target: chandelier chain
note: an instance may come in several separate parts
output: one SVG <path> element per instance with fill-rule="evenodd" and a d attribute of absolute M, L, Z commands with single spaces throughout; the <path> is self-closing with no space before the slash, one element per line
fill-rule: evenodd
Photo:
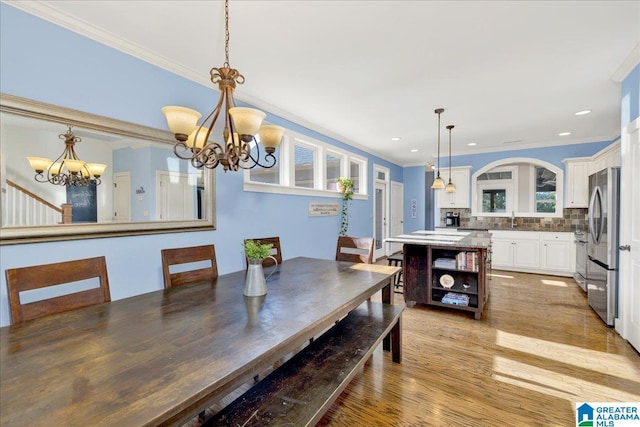
<path fill-rule="evenodd" d="M 230 68 L 229 59 L 229 41 L 230 37 L 229 26 L 229 19 L 228 0 L 225 0 L 225 60 L 224 67 Z"/>

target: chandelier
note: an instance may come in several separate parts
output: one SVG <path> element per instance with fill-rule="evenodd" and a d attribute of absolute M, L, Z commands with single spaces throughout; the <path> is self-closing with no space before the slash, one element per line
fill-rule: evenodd
<path fill-rule="evenodd" d="M 444 110 L 443 108 L 439 108 L 434 111 L 438 116 L 438 127 L 437 148 L 438 152 L 437 156 L 437 175 L 432 184 L 431 189 L 445 189 L 445 184 L 443 180 L 440 175 L 440 117 Z"/>
<path fill-rule="evenodd" d="M 201 116 L 199 112 L 188 108 L 176 106 L 167 106 L 162 109 L 170 129 L 178 142 L 174 146 L 174 153 L 181 159 L 189 160 L 194 167 L 199 168 L 204 167 L 212 169 L 221 164 L 225 172 L 229 170 L 250 169 L 256 166 L 271 168 L 277 163 L 274 153 L 282 138 L 284 128 L 273 125 L 261 125 L 267 114 L 255 109 L 235 106 L 233 95 L 236 84 L 244 84 L 245 77 L 229 65 L 229 23 L 228 0 L 225 0 L 225 61 L 222 67 L 210 69 L 211 82 L 218 85 L 221 94 L 216 106 L 198 127 L 197 123 Z M 221 113 L 224 121 L 221 141 L 217 142 L 208 140 Z M 262 164 L 260 160 L 260 144 L 264 147 L 265 155 Z"/>
<path fill-rule="evenodd" d="M 452 130 L 454 127 L 454 125 L 449 125 L 445 127 L 449 130 L 449 180 L 447 185 L 446 186 L 445 191 L 448 193 L 452 193 L 456 192 L 456 188 L 454 184 L 452 183 L 451 174 L 451 134 Z"/>
<path fill-rule="evenodd" d="M 27 157 L 30 164 L 36 173 L 35 180 L 39 182 L 48 182 L 55 185 L 70 186 L 80 186 L 99 185 L 101 182 L 100 178 L 107 166 L 106 164 L 90 163 L 86 163 L 78 158 L 74 148 L 76 143 L 80 142 L 81 138 L 74 135 L 71 129 L 72 127 L 68 125 L 68 130 L 65 134 L 60 134 L 59 138 L 65 140 L 65 147 L 62 153 L 56 160 L 52 161 L 48 158 L 36 157 Z"/>

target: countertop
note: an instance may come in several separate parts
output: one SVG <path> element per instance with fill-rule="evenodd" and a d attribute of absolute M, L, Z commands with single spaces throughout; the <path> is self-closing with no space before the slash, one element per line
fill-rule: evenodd
<path fill-rule="evenodd" d="M 451 232 L 460 231 L 464 232 L 475 231 L 482 231 L 486 232 L 497 231 L 510 231 L 529 232 L 552 233 L 575 233 L 575 230 L 557 230 L 539 229 L 535 229 L 512 227 L 477 228 L 475 227 L 456 227 L 436 226 L 436 231 L 440 232 L 442 231 L 447 233 Z M 583 233 L 586 232 L 581 230 Z"/>
<path fill-rule="evenodd" d="M 491 246 L 491 234 L 484 230 L 480 231 L 476 230 L 462 231 L 436 230 L 438 231 L 428 230 L 421 230 L 406 234 L 399 235 L 384 240 L 385 242 L 417 245 L 446 246 L 460 246 L 478 248 L 484 247 L 485 248 Z"/>

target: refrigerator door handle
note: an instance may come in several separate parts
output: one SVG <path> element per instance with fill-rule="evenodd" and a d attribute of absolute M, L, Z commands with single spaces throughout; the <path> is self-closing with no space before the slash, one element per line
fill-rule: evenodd
<path fill-rule="evenodd" d="M 598 206 L 598 216 L 600 217 L 602 214 L 602 200 L 600 187 L 596 186 L 593 190 L 590 201 L 589 206 L 588 213 L 589 231 L 595 243 L 598 244 L 600 243 L 600 239 L 602 235 L 602 229 L 604 225 L 604 221 L 600 220 L 598 225 L 595 220 L 596 209 L 595 208 L 597 202 Z"/>

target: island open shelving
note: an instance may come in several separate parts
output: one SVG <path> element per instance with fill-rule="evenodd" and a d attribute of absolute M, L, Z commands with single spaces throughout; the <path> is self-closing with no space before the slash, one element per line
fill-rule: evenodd
<path fill-rule="evenodd" d="M 456 240 L 447 240 L 445 235 L 439 242 L 437 235 L 428 234 L 424 236 L 413 234 L 398 236 L 387 241 L 396 241 L 401 240 L 403 244 L 403 283 L 404 295 L 407 306 L 411 307 L 416 303 L 425 304 L 472 312 L 475 319 L 480 319 L 489 295 L 487 268 L 491 244 L 490 236 L 487 232 L 478 237 L 477 233 L 471 233 Z"/>

